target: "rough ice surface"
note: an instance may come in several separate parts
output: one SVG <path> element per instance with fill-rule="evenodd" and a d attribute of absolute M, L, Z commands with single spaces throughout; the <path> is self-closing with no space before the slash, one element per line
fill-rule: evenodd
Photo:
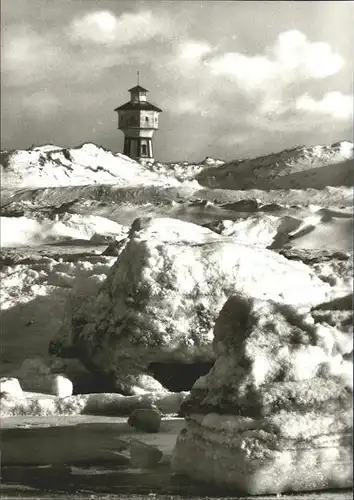
<path fill-rule="evenodd" d="M 140 373 L 148 368 L 149 363 L 175 361 L 188 362 L 213 359 L 212 345 L 214 321 L 229 295 L 237 292 L 260 299 L 271 299 L 305 308 L 325 300 L 330 290 L 330 286 L 320 281 L 308 267 L 300 262 L 292 262 L 271 251 L 236 243 L 231 238 L 219 236 L 211 231 L 193 224 L 171 219 L 137 220 L 131 231 L 131 237 L 96 295 L 70 304 L 63 330 L 56 337 L 55 342 L 59 347 L 63 333 L 69 337 L 82 355 L 89 359 L 98 370 L 116 372 L 121 378 L 125 373 Z"/>
<path fill-rule="evenodd" d="M 326 323 L 316 323 L 310 313 L 301 314 L 292 306 L 238 296 L 229 297 L 216 322 L 214 332 L 214 349 L 218 357 L 211 371 L 195 383 L 190 396 L 181 406 L 188 416 L 186 429 L 180 433 L 173 456 L 173 469 L 194 478 L 234 488 L 250 494 L 264 494 L 343 487 L 350 487 L 352 483 L 352 406 L 353 372 L 352 358 L 348 359 L 353 350 L 352 333 L 341 332 Z M 309 470 L 310 464 L 316 464 L 316 470 Z M 348 342 L 337 341 L 345 336 Z"/>
<path fill-rule="evenodd" d="M 67 416 L 84 415 L 129 416 L 135 409 L 148 408 L 156 408 L 163 414 L 169 415 L 178 413 L 180 405 L 187 396 L 187 393 L 170 393 L 166 396 L 166 391 L 159 392 L 155 390 L 131 396 L 124 396 L 119 394 L 113 393 L 81 394 L 61 397 L 61 395 L 52 395 L 43 393 L 29 392 L 25 392 L 24 395 L 17 395 L 4 392 L 1 396 L 0 406 L 1 412 L 1 417 L 22 416 Z"/>

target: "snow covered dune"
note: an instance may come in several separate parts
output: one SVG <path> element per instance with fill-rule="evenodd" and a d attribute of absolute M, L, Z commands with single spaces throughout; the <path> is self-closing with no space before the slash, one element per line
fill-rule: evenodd
<path fill-rule="evenodd" d="M 278 153 L 260 157 L 254 159 L 236 160 L 216 168 L 212 167 L 199 173 L 196 178 L 200 184 L 213 188 L 230 189 L 299 189 L 314 188 L 321 189 L 327 186 L 353 186 L 353 171 L 354 159 L 352 142 L 344 141 L 328 146 L 298 147 Z"/>
<path fill-rule="evenodd" d="M 175 179 L 166 177 L 148 170 L 135 161 L 121 154 L 115 154 L 93 144 L 88 143 L 76 148 L 67 149 L 56 146 L 47 145 L 24 150 L 6 151 L 2 152 L 1 165 L 1 182 L 3 188 L 46 187 L 53 187 L 73 185 L 102 184 L 134 185 L 139 184 L 169 184 L 178 183 Z"/>

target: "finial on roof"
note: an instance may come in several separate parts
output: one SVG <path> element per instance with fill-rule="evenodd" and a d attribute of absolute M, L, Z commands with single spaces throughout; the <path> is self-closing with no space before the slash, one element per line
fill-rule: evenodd
<path fill-rule="evenodd" d="M 139 70 L 137 70 L 137 84 L 139 87 Z"/>

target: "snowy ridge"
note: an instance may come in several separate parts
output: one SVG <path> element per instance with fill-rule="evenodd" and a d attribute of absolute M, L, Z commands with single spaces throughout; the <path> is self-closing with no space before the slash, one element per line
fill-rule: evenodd
<path fill-rule="evenodd" d="M 186 161 L 173 162 L 165 163 L 156 162 L 152 164 L 148 164 L 151 171 L 170 177 L 173 177 L 182 182 L 186 181 L 190 181 L 196 178 L 199 173 L 204 171 L 209 168 L 214 167 L 218 167 L 225 164 L 223 160 L 206 157 L 205 160 L 199 163 L 190 163 Z"/>
<path fill-rule="evenodd" d="M 208 157 L 199 163 L 179 162 L 164 163 L 143 161 L 139 163 L 119 153 L 113 153 L 91 143 L 84 144 L 76 148 L 68 149 L 52 145 L 45 145 L 25 150 L 5 151 L 1 152 L 1 165 L 2 189 L 77 186 L 97 184 L 114 184 L 119 187 L 152 185 L 159 186 L 179 186 L 183 183 L 196 187 L 202 185 L 207 187 L 232 190 L 259 189 L 263 190 L 278 189 L 304 189 L 309 188 L 322 189 L 328 186 L 353 186 L 354 159 L 352 142 L 342 141 L 329 146 L 301 146 L 253 159 L 237 160 L 226 163 L 221 160 Z"/>
<path fill-rule="evenodd" d="M 231 161 L 221 166 L 211 167 L 199 173 L 196 178 L 201 184 L 212 188 L 241 189 L 248 189 L 257 188 L 261 189 L 298 188 L 303 189 L 307 187 L 320 188 L 327 186 L 351 186 L 353 181 L 353 166 L 354 160 L 353 143 L 348 141 L 342 141 L 329 146 L 320 145 L 307 147 L 303 146 L 285 150 L 278 153 L 271 154 L 253 159 Z M 311 176 L 307 175 L 307 171 L 311 171 Z"/>
<path fill-rule="evenodd" d="M 5 151 L 1 152 L 1 180 L 3 188 L 17 188 L 54 187 L 74 185 L 103 184 L 115 184 L 120 186 L 135 185 L 174 185 L 179 184 L 176 179 L 152 172 L 135 161 L 121 154 L 115 154 L 88 142 L 77 148 L 67 149 L 53 145 L 46 145 L 25 150 Z"/>

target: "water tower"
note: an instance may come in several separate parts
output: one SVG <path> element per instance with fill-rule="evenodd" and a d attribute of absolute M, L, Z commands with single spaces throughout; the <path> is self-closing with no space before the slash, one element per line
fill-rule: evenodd
<path fill-rule="evenodd" d="M 153 161 L 153 148 L 152 139 L 154 131 L 158 129 L 158 118 L 159 114 L 162 110 L 147 101 L 146 96 L 148 90 L 140 86 L 138 80 L 138 85 L 129 90 L 131 97 L 129 101 L 115 109 L 118 114 L 118 129 L 122 130 L 125 136 L 123 154 L 128 156 L 133 159 L 138 160 L 144 160 Z"/>

